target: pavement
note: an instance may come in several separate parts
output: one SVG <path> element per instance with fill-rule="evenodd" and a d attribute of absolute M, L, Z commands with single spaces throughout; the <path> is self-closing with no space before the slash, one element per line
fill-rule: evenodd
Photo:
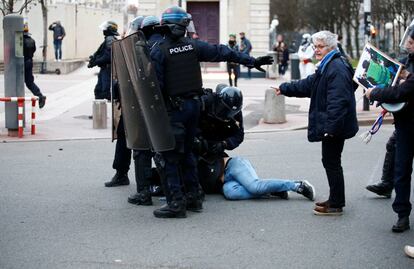
<path fill-rule="evenodd" d="M 8 136 L 8 131 L 5 127 L 4 103 L 0 103 L 0 141 L 7 142 L 56 140 L 87 139 L 111 139 L 111 104 L 107 103 L 107 129 L 93 129 L 90 117 L 92 113 L 93 90 L 97 80 L 98 68 L 88 69 L 83 66 L 72 73 L 59 75 L 51 74 L 35 74 L 35 82 L 47 97 L 45 108 L 36 111 L 36 135 L 30 135 L 30 120 L 26 120 L 24 137 L 20 138 Z M 289 74 L 275 79 L 256 78 L 250 79 L 239 79 L 238 87 L 243 91 L 244 99 L 243 111 L 245 128 L 247 133 L 264 132 L 279 132 L 303 129 L 307 127 L 309 98 L 285 98 L 287 122 L 279 124 L 269 124 L 263 122 L 263 116 L 265 92 L 271 86 L 275 86 L 290 79 Z M 362 90 L 358 88 L 356 95 L 359 125 L 371 125 L 380 113 L 380 108 L 371 107 L 370 111 L 362 111 Z M 204 87 L 214 88 L 218 83 L 228 83 L 226 73 L 220 72 L 203 73 Z M 4 75 L 0 74 L 0 96 L 4 96 Z M 26 103 L 26 119 L 30 119 L 31 105 Z M 386 122 L 392 122 L 392 116 L 388 115 Z M 26 88 L 26 97 L 31 94 Z"/>

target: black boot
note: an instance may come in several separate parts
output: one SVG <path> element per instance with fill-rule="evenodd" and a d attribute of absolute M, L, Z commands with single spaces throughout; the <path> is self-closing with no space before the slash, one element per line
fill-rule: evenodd
<path fill-rule="evenodd" d="M 105 183 L 105 187 L 113 187 L 125 185 L 129 185 L 129 179 L 126 173 L 121 173 L 117 171 L 116 173 L 111 180 L 112 181 L 106 182 Z"/>
<path fill-rule="evenodd" d="M 381 183 L 366 186 L 366 189 L 376 194 L 381 196 L 385 196 L 387 198 L 391 198 L 392 189 L 394 189 L 390 185 L 384 182 L 379 182 Z"/>
<path fill-rule="evenodd" d="M 139 205 L 143 205 L 148 206 L 153 204 L 152 201 L 151 194 L 149 191 L 143 190 L 141 191 L 136 193 L 128 197 L 128 202 L 132 204 Z"/>
<path fill-rule="evenodd" d="M 409 216 L 404 216 L 406 217 L 399 217 L 399 218 L 395 225 L 393 225 L 392 230 L 395 233 L 401 233 L 405 231 L 410 229 L 409 220 Z"/>
<path fill-rule="evenodd" d="M 199 192 L 195 193 L 187 193 L 186 198 L 187 200 L 186 209 L 193 212 L 201 212 L 203 208 L 202 204 L 203 202 L 203 198 L 201 197 Z"/>
<path fill-rule="evenodd" d="M 153 213 L 155 217 L 160 218 L 186 218 L 186 201 L 182 199 L 181 200 L 177 200 L 173 199 L 172 201 L 166 204 L 160 208 L 155 210 Z"/>
<path fill-rule="evenodd" d="M 45 106 L 46 100 L 46 96 L 42 96 L 44 95 L 40 96 L 39 97 L 39 101 L 38 99 L 39 104 L 39 108 L 43 108 Z"/>

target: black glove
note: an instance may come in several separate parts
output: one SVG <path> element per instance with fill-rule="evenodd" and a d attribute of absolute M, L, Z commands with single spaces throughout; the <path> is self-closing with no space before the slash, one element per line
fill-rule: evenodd
<path fill-rule="evenodd" d="M 223 153 L 225 149 L 225 142 L 220 142 L 216 143 L 210 146 L 209 151 L 214 154 L 217 155 L 219 155 Z"/>
<path fill-rule="evenodd" d="M 263 56 L 256 58 L 254 63 L 254 67 L 258 70 L 262 72 L 267 72 L 262 68 L 260 67 L 263 65 L 271 65 L 273 62 L 274 61 L 272 56 Z"/>
<path fill-rule="evenodd" d="M 93 56 L 89 56 L 89 62 L 87 66 L 89 68 L 91 68 L 97 65 L 94 63 L 94 58 L 93 60 L 94 57 Z"/>
<path fill-rule="evenodd" d="M 193 152 L 199 155 L 202 155 L 206 153 L 208 149 L 208 142 L 204 139 L 201 137 L 195 137 L 193 145 Z"/>

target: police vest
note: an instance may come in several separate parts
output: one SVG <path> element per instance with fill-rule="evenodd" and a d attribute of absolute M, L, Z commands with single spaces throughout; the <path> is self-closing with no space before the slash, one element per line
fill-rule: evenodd
<path fill-rule="evenodd" d="M 166 41 L 159 45 L 165 56 L 164 75 L 164 89 L 169 96 L 182 96 L 187 97 L 197 95 L 201 93 L 202 85 L 201 70 L 197 55 L 197 50 L 195 42 L 187 38 L 182 38 L 176 41 L 167 38 Z"/>

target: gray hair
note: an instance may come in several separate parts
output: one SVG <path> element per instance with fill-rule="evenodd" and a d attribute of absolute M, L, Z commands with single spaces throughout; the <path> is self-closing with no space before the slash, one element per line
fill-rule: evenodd
<path fill-rule="evenodd" d="M 312 38 L 313 42 L 318 41 L 322 42 L 330 48 L 332 49 L 336 49 L 337 47 L 337 35 L 329 31 L 325 30 L 326 31 L 320 31 L 312 35 Z"/>

